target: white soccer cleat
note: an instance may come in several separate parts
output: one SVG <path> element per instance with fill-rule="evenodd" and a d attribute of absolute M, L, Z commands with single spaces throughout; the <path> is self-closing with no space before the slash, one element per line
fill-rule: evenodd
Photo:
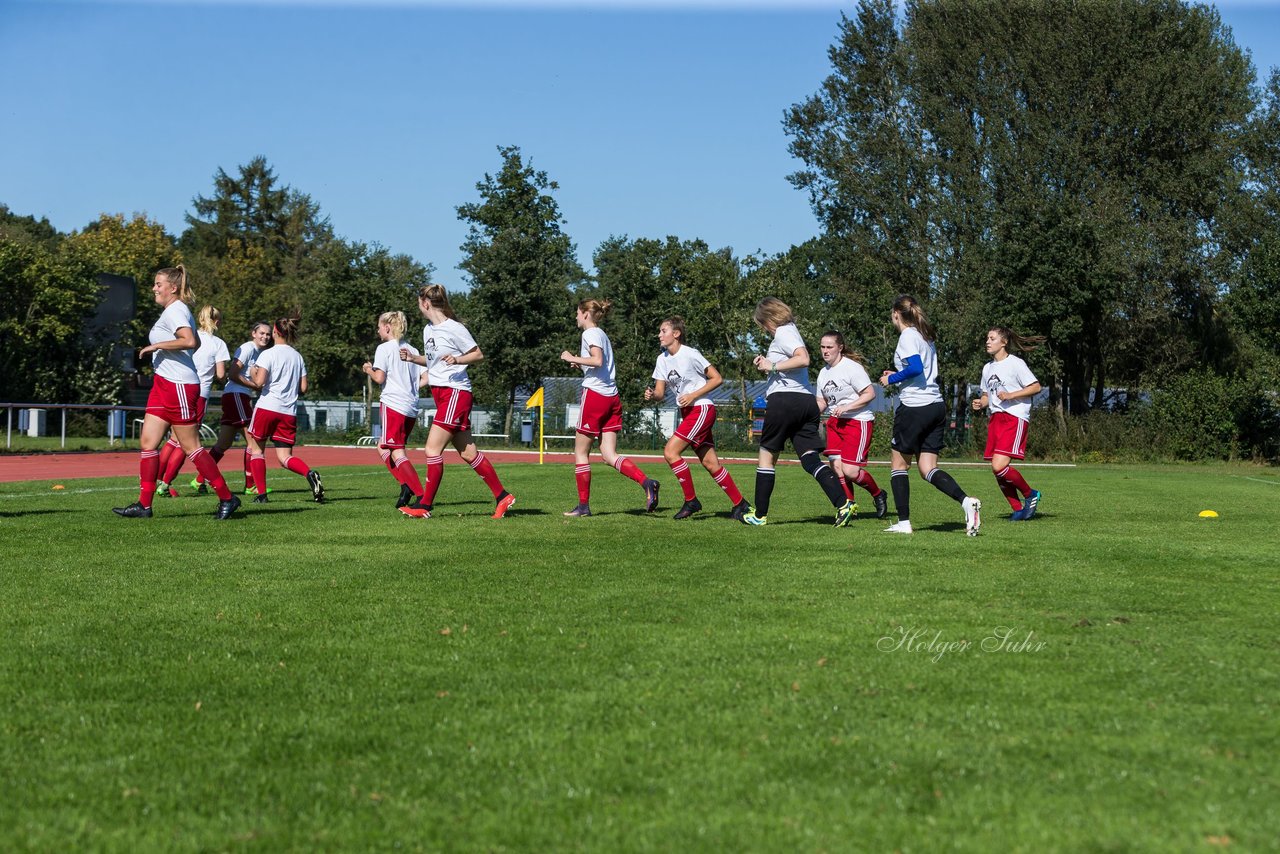
<path fill-rule="evenodd" d="M 981 525 L 980 513 L 981 503 L 979 499 L 972 497 L 967 497 L 963 499 L 962 504 L 965 514 L 966 526 L 966 534 L 972 537 L 977 536 Z"/>
<path fill-rule="evenodd" d="M 883 530 L 882 532 L 900 534 L 913 534 L 913 529 L 909 520 L 902 520 Z"/>

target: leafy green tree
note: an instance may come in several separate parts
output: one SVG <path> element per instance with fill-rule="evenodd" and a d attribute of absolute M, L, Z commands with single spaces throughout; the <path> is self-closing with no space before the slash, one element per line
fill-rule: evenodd
<path fill-rule="evenodd" d="M 503 161 L 501 170 L 475 184 L 481 200 L 457 207 L 459 220 L 469 223 L 468 235 L 461 248 L 467 256 L 459 266 L 466 273 L 471 287 L 467 319 L 486 357 L 476 379 L 499 392 L 507 407 L 508 434 L 518 388 L 535 389 L 543 376 L 562 374 L 566 365 L 558 359 L 562 350 L 576 348 L 572 293 L 584 283 L 586 276 L 576 259 L 574 245 L 566 233 L 553 193 L 559 186 L 523 160 L 519 147 L 510 146 L 497 149 Z"/>

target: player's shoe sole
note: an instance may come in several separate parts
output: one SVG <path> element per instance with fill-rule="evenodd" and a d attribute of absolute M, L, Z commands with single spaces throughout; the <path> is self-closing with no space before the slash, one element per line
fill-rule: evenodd
<path fill-rule="evenodd" d="M 307 473 L 306 479 L 312 490 L 313 500 L 317 503 L 322 503 L 324 500 L 324 490 L 319 473 L 313 469 Z"/>
<path fill-rule="evenodd" d="M 965 531 L 968 536 L 973 537 L 978 536 L 981 525 L 981 519 L 980 515 L 981 503 L 979 499 L 972 497 L 966 497 L 962 502 L 962 506 L 964 510 L 966 523 L 966 527 Z"/>

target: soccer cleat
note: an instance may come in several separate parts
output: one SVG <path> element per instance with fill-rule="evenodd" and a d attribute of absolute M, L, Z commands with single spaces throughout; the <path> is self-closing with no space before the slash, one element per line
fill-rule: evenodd
<path fill-rule="evenodd" d="M 398 509 L 408 505 L 415 495 L 412 490 L 407 484 L 401 484 L 400 493 L 395 506 Z"/>
<path fill-rule="evenodd" d="M 324 490 L 319 473 L 313 469 L 308 472 L 306 478 L 311 488 L 314 501 L 320 504 L 324 499 Z"/>
<path fill-rule="evenodd" d="M 883 519 L 887 514 L 887 494 L 882 490 L 878 495 L 873 496 L 873 500 L 876 512 L 876 518 Z"/>
<path fill-rule="evenodd" d="M 237 497 L 233 495 L 230 499 L 224 501 L 220 501 L 214 515 L 215 520 L 227 520 L 241 505 L 241 500 Z M 264 501 L 266 500 L 266 496 L 258 496 Z"/>
<path fill-rule="evenodd" d="M 1023 508 L 1020 512 L 1019 518 L 1023 521 L 1031 519 L 1036 513 L 1041 496 L 1040 490 L 1032 490 L 1031 494 L 1023 501 Z"/>
<path fill-rule="evenodd" d="M 882 532 L 900 534 L 913 534 L 913 529 L 909 520 L 900 520 L 900 521 L 883 530 Z"/>
<path fill-rule="evenodd" d="M 498 501 L 496 509 L 491 518 L 496 519 L 503 519 L 515 502 L 515 497 L 509 493 L 507 493 Z"/>
<path fill-rule="evenodd" d="M 657 480 L 649 479 L 644 482 L 643 487 L 646 494 L 646 503 L 645 508 L 646 512 L 653 512 L 658 508 L 660 483 Z"/>
<path fill-rule="evenodd" d="M 833 527 L 844 527 L 848 525 L 850 521 L 856 518 L 857 510 L 857 504 L 851 500 L 848 500 L 836 511 L 835 520 Z"/>
<path fill-rule="evenodd" d="M 130 518 L 151 518 L 153 514 L 152 509 L 148 507 L 144 507 L 140 502 L 135 502 L 123 508 L 113 508 L 113 512 L 120 516 Z"/>
<path fill-rule="evenodd" d="M 258 504 L 265 504 L 269 503 L 268 495 L 257 495 L 252 499 L 251 503 Z"/>
<path fill-rule="evenodd" d="M 684 502 L 681 508 L 673 517 L 675 519 L 685 519 L 702 510 L 702 506 L 699 500 L 695 498 Z"/>
<path fill-rule="evenodd" d="M 178 491 L 163 482 L 158 482 L 157 487 L 157 494 L 167 498 L 175 498 L 179 497 Z"/>
<path fill-rule="evenodd" d="M 758 516 L 752 511 L 743 515 L 740 521 L 747 525 L 754 526 L 763 526 L 767 524 L 767 516 Z"/>
<path fill-rule="evenodd" d="M 244 494 L 249 495 L 258 495 L 256 485 L 247 485 L 244 490 Z M 274 489 L 268 486 L 263 494 L 266 495 L 272 493 Z"/>
<path fill-rule="evenodd" d="M 965 531 L 967 535 L 973 537 L 978 535 L 981 524 L 980 514 L 981 504 L 979 499 L 972 497 L 965 497 L 962 502 L 962 506 L 964 510 L 966 522 L 966 526 Z"/>
<path fill-rule="evenodd" d="M 199 483 L 197 488 L 195 490 L 195 495 L 206 495 L 210 493 L 207 483 Z"/>
<path fill-rule="evenodd" d="M 730 519 L 742 522 L 744 516 L 751 511 L 750 505 L 744 498 L 730 510 Z"/>
<path fill-rule="evenodd" d="M 197 477 L 192 479 L 189 483 L 190 486 L 193 490 L 200 491 L 200 488 L 204 485 L 200 479 Z"/>
<path fill-rule="evenodd" d="M 407 517 L 422 519 L 426 519 L 431 517 L 431 512 L 427 508 L 420 506 L 406 506 L 400 508 L 400 512 Z"/>
<path fill-rule="evenodd" d="M 592 515 L 589 505 L 585 503 L 581 503 L 572 510 L 565 512 L 563 515 L 567 517 L 588 517 Z"/>

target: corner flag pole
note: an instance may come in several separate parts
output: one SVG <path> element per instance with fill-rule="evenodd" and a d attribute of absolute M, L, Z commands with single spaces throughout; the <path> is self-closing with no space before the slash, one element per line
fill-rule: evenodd
<path fill-rule="evenodd" d="M 539 428 L 538 432 L 539 454 L 539 465 L 543 464 L 543 460 L 545 447 L 544 432 L 544 418 L 545 414 L 544 397 L 544 387 L 539 387 L 527 400 L 524 409 L 538 407 Z"/>

